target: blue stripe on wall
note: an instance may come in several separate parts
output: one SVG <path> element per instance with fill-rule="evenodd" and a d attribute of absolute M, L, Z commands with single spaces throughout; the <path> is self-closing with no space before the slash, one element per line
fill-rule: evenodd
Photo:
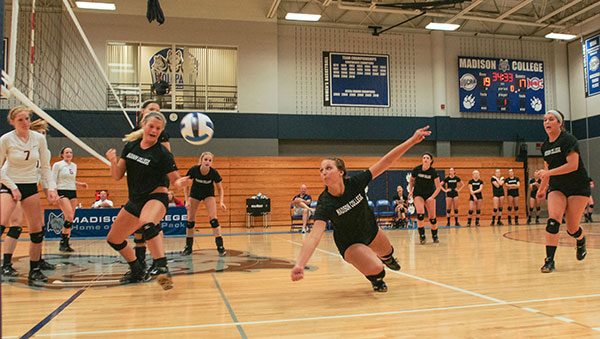
<path fill-rule="evenodd" d="M 418 128 L 430 124 L 432 135 L 428 140 L 453 141 L 515 141 L 519 138 L 525 141 L 543 141 L 546 137 L 541 120 L 481 119 L 438 117 L 382 117 L 270 114 L 240 113 L 208 113 L 215 126 L 215 138 L 244 138 L 301 140 L 400 140 L 408 138 Z M 132 130 L 121 112 L 109 111 L 72 111 L 56 110 L 47 112 L 76 135 L 82 137 L 121 137 Z M 590 118 L 590 131 L 592 136 L 600 136 L 600 116 Z M 179 138 L 179 121 L 174 122 L 168 121 L 166 129 L 172 138 Z M 574 130 L 577 137 L 581 138 L 581 125 L 585 129 L 585 121 L 574 121 Z M 1 124 L 0 133 L 5 133 L 12 128 L 7 124 Z M 51 127 L 50 136 L 63 136 L 56 130 Z M 2 110 L 0 116 L 5 117 L 8 111 Z M 135 114 L 130 112 L 130 117 L 134 122 Z M 180 118 L 186 113 L 177 113 Z"/>
<path fill-rule="evenodd" d="M 600 115 L 596 115 L 588 118 L 579 119 L 572 122 L 572 132 L 576 137 L 577 139 L 582 140 L 596 137 L 600 137 Z M 587 130 L 589 130 L 589 137 L 587 131 Z"/>

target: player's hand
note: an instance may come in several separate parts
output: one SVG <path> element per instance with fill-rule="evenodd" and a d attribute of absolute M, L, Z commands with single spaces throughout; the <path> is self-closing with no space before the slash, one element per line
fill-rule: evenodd
<path fill-rule="evenodd" d="M 433 132 L 429 131 L 430 126 L 428 125 L 424 127 L 416 130 L 411 138 L 415 143 L 420 143 L 421 141 L 425 139 L 425 137 L 431 135 L 431 133 Z"/>
<path fill-rule="evenodd" d="M 546 192 L 542 191 L 543 190 L 538 190 L 537 195 L 536 193 L 536 198 L 539 199 L 544 199 L 546 195 Z"/>
<path fill-rule="evenodd" d="M 550 171 L 545 170 L 541 170 L 539 171 L 540 177 L 542 180 L 546 178 L 548 176 L 548 172 Z"/>
<path fill-rule="evenodd" d="M 179 188 L 187 187 L 190 186 L 193 182 L 193 181 L 189 176 L 185 176 L 180 178 L 175 181 L 175 186 Z"/>
<path fill-rule="evenodd" d="M 293 269 L 292 268 L 291 277 L 292 281 L 297 281 L 303 279 L 304 275 L 304 267 L 302 266 L 295 265 Z"/>
<path fill-rule="evenodd" d="M 47 199 L 49 203 L 49 204 L 53 205 L 57 202 L 59 198 L 57 194 L 56 190 L 48 190 L 47 195 Z"/>
<path fill-rule="evenodd" d="M 22 196 L 20 190 L 17 188 L 13 190 L 11 190 L 12 197 L 14 201 L 20 201 Z"/>
<path fill-rule="evenodd" d="M 110 149 L 105 153 L 106 157 L 109 161 L 109 162 L 114 163 L 116 159 L 116 150 L 113 148 Z"/>
<path fill-rule="evenodd" d="M 226 211 L 227 207 L 226 206 L 223 202 L 220 202 L 220 206 L 223 211 Z"/>

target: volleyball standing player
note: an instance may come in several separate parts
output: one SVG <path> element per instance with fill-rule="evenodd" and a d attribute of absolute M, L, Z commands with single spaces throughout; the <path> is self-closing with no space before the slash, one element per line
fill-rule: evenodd
<path fill-rule="evenodd" d="M 446 194 L 446 202 L 447 224 L 446 226 L 450 226 L 451 222 L 450 223 L 451 217 L 450 215 L 452 210 L 454 211 L 455 222 L 455 226 L 461 226 L 458 219 L 458 212 L 459 202 L 458 193 L 464 188 L 464 184 L 459 177 L 455 176 L 455 172 L 454 168 L 449 168 L 449 174 L 444 180 L 443 184 L 446 188 L 442 188 Z M 460 184 L 460 187 L 457 185 Z"/>
<path fill-rule="evenodd" d="M 136 257 L 144 269 L 146 269 L 146 244 L 143 238 L 143 230 L 139 228 L 134 234 L 134 241 Z M 152 112 L 160 112 L 160 107 L 157 101 L 151 100 L 146 100 L 141 104 L 140 109 L 140 113 L 138 117 L 138 121 L 141 122 L 147 113 Z M 164 129 L 160 134 L 158 141 L 161 145 L 165 146 L 169 152 L 171 149 L 169 139 L 169 135 Z M 148 271 L 152 273 L 152 275 L 156 275 L 157 273 L 155 265 L 153 263 L 151 268 Z M 138 126 L 135 127 L 132 132 L 140 129 L 140 125 L 138 122 Z"/>
<path fill-rule="evenodd" d="M 419 221 L 417 225 L 421 244 L 426 242 L 425 230 L 423 224 L 425 208 L 426 206 L 431 227 L 432 238 L 434 243 L 439 243 L 437 226 L 436 211 L 436 202 L 435 198 L 441 189 L 440 181 L 436 170 L 432 166 L 434 161 L 433 156 L 429 153 L 425 153 L 422 157 L 422 164 L 414 168 L 411 173 L 411 177 L 409 181 L 409 186 L 411 190 L 409 194 L 409 199 L 413 198 L 414 204 L 417 212 L 417 216 Z"/>
<path fill-rule="evenodd" d="M 539 219 L 541 207 L 540 208 L 542 199 L 538 199 L 536 196 L 541 183 L 540 175 L 539 174 L 539 170 L 534 171 L 534 178 L 531 178 L 529 184 L 530 197 L 529 200 L 529 213 L 527 221 L 527 225 L 531 223 L 532 216 L 535 214 L 535 223 L 539 225 Z"/>
<path fill-rule="evenodd" d="M 480 173 L 478 170 L 474 170 L 472 174 L 472 178 L 469 182 L 470 197 L 468 214 L 469 214 L 467 225 L 468 227 L 472 227 L 471 226 L 472 217 L 474 210 L 476 211 L 476 220 L 475 225 L 480 227 L 480 215 L 481 211 L 482 199 L 483 182 L 480 178 Z"/>
<path fill-rule="evenodd" d="M 594 203 L 593 197 L 594 196 L 590 195 L 588 205 L 585 211 L 584 216 L 585 220 L 588 222 L 593 222 L 593 216 L 592 218 L 593 213 Z M 591 177 L 589 177 L 590 188 L 594 190 L 594 183 Z"/>
<path fill-rule="evenodd" d="M 539 171 L 542 182 L 537 194 L 538 198 L 543 199 L 548 188 L 548 209 L 549 217 L 546 229 L 546 255 L 545 262 L 541 269 L 541 273 L 549 273 L 555 270 L 554 258 L 559 239 L 560 221 L 566 213 L 567 233 L 576 239 L 576 260 L 583 260 L 586 256 L 586 240 L 583 230 L 580 226 L 581 217 L 589 200 L 591 191 L 587 172 L 581 158 L 577 139 L 571 134 L 564 130 L 564 115 L 557 110 L 549 110 L 544 116 L 544 127 L 548 137 L 542 145 L 541 149 L 545 164 L 545 169 Z"/>
<path fill-rule="evenodd" d="M 57 162 L 53 165 L 52 170 L 53 177 L 57 185 L 57 191 L 59 198 L 58 204 L 64 216 L 64 220 L 59 248 L 60 252 L 74 252 L 69 243 L 70 236 L 76 208 L 78 204 L 76 188 L 79 186 L 87 190 L 88 184 L 76 181 L 77 169 L 77 165 L 72 162 L 73 156 L 72 148 L 66 147 L 61 149 L 60 155 L 63 160 Z"/>
<path fill-rule="evenodd" d="M 222 185 L 222 179 L 217 170 L 212 168 L 212 164 L 214 156 L 211 152 L 203 152 L 200 157 L 200 163 L 190 168 L 186 175 L 193 179 L 193 183 L 190 189 L 184 188 L 186 203 L 188 214 L 188 220 L 186 226 L 186 245 L 181 255 L 191 255 L 193 247 L 193 239 L 195 231 L 195 220 L 198 207 L 201 201 L 203 201 L 208 214 L 209 220 L 213 233 L 219 256 L 226 256 L 226 251 L 223 244 L 223 240 L 219 223 L 217 217 L 217 210 L 215 197 L 214 186 L 216 185 L 219 196 L 219 205 L 224 212 L 226 209 L 224 202 L 224 191 Z"/>
<path fill-rule="evenodd" d="M 427 126 L 416 131 L 413 136 L 389 152 L 368 169 L 347 179 L 344 161 L 337 158 L 329 158 L 322 161 L 320 167 L 321 178 L 326 187 L 319 197 L 314 219 L 315 221 L 311 232 L 304 242 L 296 263 L 291 272 L 291 280 L 295 281 L 303 279 L 305 267 L 317 246 L 324 232 L 328 221 L 332 223 L 334 240 L 339 252 L 343 258 L 361 272 L 371 282 L 374 292 L 387 292 L 387 286 L 383 280 L 385 276 L 384 264 L 392 270 L 399 270 L 400 266 L 393 256 L 393 247 L 383 231 L 378 227 L 376 219 L 368 204 L 365 194 L 365 188 L 371 180 L 377 177 L 386 170 L 409 149 L 414 145 L 422 141 L 426 136 L 431 134 Z"/>
<path fill-rule="evenodd" d="M 24 107 L 18 106 L 11 109 L 8 114 L 8 121 L 15 129 L 3 135 L 0 139 L 0 165 L 6 160 L 6 168 L 0 172 L 2 185 L 0 189 L 0 208 L 3 212 L 0 218 L 0 227 L 2 232 L 9 223 L 11 215 L 18 201 L 22 202 L 21 207 L 28 221 L 31 242 L 29 247 L 30 269 L 28 276 L 29 281 L 33 283 L 46 282 L 48 278 L 41 272 L 40 263 L 44 236 L 43 227 L 43 212 L 37 186 L 40 173 L 48 188 L 47 194 L 48 202 L 52 204 L 57 200 L 56 185 L 51 176 L 49 154 L 45 138 L 42 134 L 29 130 L 31 123 L 30 118 L 32 111 Z"/>
<path fill-rule="evenodd" d="M 503 224 L 501 220 L 502 215 L 504 198 L 505 194 L 504 189 L 504 179 L 501 175 L 500 169 L 496 169 L 495 174 L 491 179 L 492 186 L 493 192 L 493 218 L 490 226 L 494 226 L 496 218 L 497 216 L 497 225 L 502 226 Z"/>
<path fill-rule="evenodd" d="M 168 187 L 170 183 L 179 188 L 191 183 L 188 177 L 180 177 L 171 152 L 159 142 L 159 137 L 165 126 L 166 120 L 160 112 L 150 112 L 145 115 L 141 122 L 141 129 L 126 135 L 124 141 L 129 141 L 124 147 L 120 159 L 116 155 L 116 149 L 109 149 L 105 154 L 111 165 L 111 175 L 116 180 L 120 180 L 127 172 L 127 182 L 129 194 L 129 200 L 119 212 L 107 237 L 108 244 L 122 255 L 130 266 L 130 270 L 119 280 L 124 284 L 142 281 L 146 274 L 141 263 L 136 257 L 134 250 L 129 246 L 126 239 L 137 230 L 141 228 L 157 269 L 157 281 L 164 290 L 172 288 L 172 280 L 167 265 L 160 223 L 166 212 L 168 204 Z"/>
<path fill-rule="evenodd" d="M 508 216 L 507 215 L 509 225 L 512 225 L 511 216 L 512 211 L 514 208 L 514 219 L 515 225 L 519 225 L 518 219 L 518 215 L 519 193 L 520 182 L 519 178 L 514 176 L 514 172 L 513 168 L 508 170 L 509 176 L 505 179 L 505 184 L 507 188 Z"/>

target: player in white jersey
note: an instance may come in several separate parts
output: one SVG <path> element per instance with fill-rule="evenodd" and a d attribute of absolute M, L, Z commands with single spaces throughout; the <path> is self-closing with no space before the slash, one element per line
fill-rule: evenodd
<path fill-rule="evenodd" d="M 30 263 L 29 281 L 33 283 L 47 281 L 47 277 L 42 273 L 39 266 L 40 262 L 44 235 L 43 230 L 43 214 L 37 186 L 39 172 L 48 186 L 47 198 L 51 204 L 57 200 L 56 185 L 50 174 L 49 154 L 45 138 L 42 134 L 29 130 L 31 124 L 30 117 L 32 111 L 24 107 L 16 106 L 8 112 L 8 121 L 15 129 L 3 135 L 0 139 L 0 163 L 6 162 L 6 168 L 1 173 L 1 180 L 0 197 L 1 211 L 11 211 L 0 215 L 0 225 L 8 225 L 17 201 L 21 201 L 22 208 L 28 221 L 31 242 L 29 251 Z"/>
<path fill-rule="evenodd" d="M 76 181 L 77 169 L 77 165 L 72 162 L 73 156 L 73 150 L 67 146 L 61 149 L 60 155 L 63 160 L 54 163 L 52 170 L 52 174 L 54 179 L 57 184 L 57 191 L 59 198 L 58 204 L 64 216 L 64 220 L 59 248 L 60 252 L 74 252 L 69 243 L 69 240 L 73 223 L 76 207 L 78 203 L 76 190 L 77 186 L 87 189 L 87 183 L 79 182 Z"/>

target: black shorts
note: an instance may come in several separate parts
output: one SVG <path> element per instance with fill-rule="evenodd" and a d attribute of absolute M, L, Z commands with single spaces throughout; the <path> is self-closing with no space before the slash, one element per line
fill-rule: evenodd
<path fill-rule="evenodd" d="M 505 195 L 504 191 L 497 191 L 499 192 L 494 191 L 493 193 L 493 197 L 504 197 Z"/>
<path fill-rule="evenodd" d="M 32 183 L 34 184 L 16 184 L 19 191 L 20 191 L 21 195 L 21 201 L 25 200 L 25 199 L 38 193 L 38 188 L 37 183 Z M 0 194 L 12 194 L 11 190 L 6 186 L 3 183 L 0 189 Z"/>
<path fill-rule="evenodd" d="M 435 191 L 429 191 L 425 192 L 415 191 L 414 193 L 413 191 L 413 196 L 416 197 L 422 197 L 424 201 L 425 200 L 426 200 L 432 196 Z"/>
<path fill-rule="evenodd" d="M 530 196 L 532 198 L 537 199 L 537 198 L 536 196 L 538 191 L 536 189 L 535 191 L 531 191 Z"/>
<path fill-rule="evenodd" d="M 124 207 L 125 210 L 134 216 L 139 218 L 141 211 L 146 203 L 151 200 L 158 200 L 164 205 L 166 210 L 168 207 L 168 193 L 152 193 L 140 199 L 129 200 Z"/>
<path fill-rule="evenodd" d="M 451 190 L 445 194 L 449 198 L 453 198 L 458 196 L 458 192 L 455 190 Z"/>
<path fill-rule="evenodd" d="M 479 193 L 475 193 L 475 197 L 476 196 L 478 200 L 482 200 L 482 194 L 480 191 Z M 470 195 L 470 201 L 474 201 L 473 197 L 474 196 Z"/>
<path fill-rule="evenodd" d="M 334 231 L 334 240 L 340 254 L 344 257 L 345 251 L 352 245 L 360 243 L 368 246 L 375 238 L 379 229 L 379 228 L 375 222 L 368 230 L 367 235 L 363 234 L 363 235 L 350 240 L 346 239 L 339 239 L 339 237 L 336 237 L 335 228 Z"/>
<path fill-rule="evenodd" d="M 194 190 L 190 192 L 190 197 L 198 200 L 201 201 L 208 197 L 215 197 L 214 192 L 202 192 L 198 190 Z"/>
<path fill-rule="evenodd" d="M 519 197 L 519 190 L 517 189 L 513 190 L 509 190 L 507 191 L 507 195 L 513 197 Z"/>
<path fill-rule="evenodd" d="M 66 198 L 70 200 L 72 199 L 76 199 L 77 197 L 76 190 L 57 190 L 57 195 L 58 193 L 59 198 Z"/>
<path fill-rule="evenodd" d="M 591 189 L 589 185 L 585 187 L 549 187 L 548 192 L 548 194 L 553 191 L 558 191 L 563 193 L 566 197 L 575 196 L 582 196 L 589 197 L 591 194 Z"/>

